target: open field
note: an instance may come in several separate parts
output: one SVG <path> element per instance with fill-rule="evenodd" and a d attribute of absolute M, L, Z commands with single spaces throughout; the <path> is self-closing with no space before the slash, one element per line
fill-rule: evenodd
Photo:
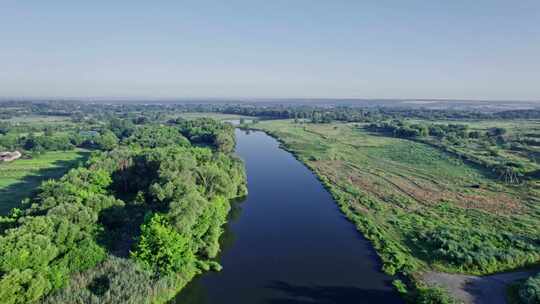
<path fill-rule="evenodd" d="M 25 115 L 21 116 L 16 116 L 12 118 L 6 119 L 1 119 L 0 121 L 2 121 L 14 123 L 30 123 L 34 124 L 38 123 L 47 123 L 64 122 L 68 122 L 72 119 L 68 116 L 59 116 L 39 115 Z"/>
<path fill-rule="evenodd" d="M 89 152 L 85 150 L 78 149 L 70 151 L 58 151 L 48 152 L 35 158 L 29 159 L 22 159 L 9 163 L 0 163 L 0 214 L 5 215 L 13 208 L 18 206 L 21 200 L 27 197 L 45 180 L 60 177 L 72 167 L 87 158 Z"/>
<path fill-rule="evenodd" d="M 188 112 L 190 113 L 181 113 L 177 115 L 174 116 L 179 117 L 181 117 L 185 119 L 194 119 L 206 117 L 206 118 L 210 118 L 221 121 L 226 120 L 231 120 L 244 118 L 247 119 L 253 119 L 253 117 L 240 115 L 228 114 L 204 112 L 200 113 L 192 112 Z"/>
<path fill-rule="evenodd" d="M 63 116 L 41 115 L 24 115 L 22 116 L 16 116 L 12 118 L 6 119 L 2 119 L 2 121 L 4 121 L 16 123 L 40 123 L 61 122 L 69 121 L 72 119 L 68 116 Z"/>
<path fill-rule="evenodd" d="M 484 138 L 470 138 L 463 140 L 458 144 L 445 142 L 435 137 L 428 137 L 420 140 L 433 145 L 444 147 L 446 151 L 450 151 L 479 163 L 490 164 L 503 164 L 508 163 L 519 164 L 518 169 L 525 175 L 537 175 L 540 170 L 540 121 L 536 120 L 482 120 L 478 121 L 430 121 L 430 123 L 445 125 L 450 124 L 456 124 L 468 126 L 468 132 L 476 132 L 479 134 L 485 134 L 497 128 L 505 130 L 504 136 L 487 140 Z M 425 121 L 419 120 L 407 120 L 411 123 L 425 123 Z"/>
<path fill-rule="evenodd" d="M 508 185 L 497 179 L 492 172 L 468 163 L 429 145 L 409 140 L 372 134 L 355 124 L 298 124 L 288 120 L 261 121 L 253 127 L 268 132 L 279 139 L 284 145 L 317 174 L 333 195 L 343 211 L 373 243 L 382 259 L 385 272 L 407 274 L 415 277 L 422 272 L 432 270 L 454 273 L 487 274 L 537 264 L 540 260 L 539 236 L 540 232 L 540 209 L 538 203 L 538 187 L 533 183 L 524 183 L 517 185 Z"/>

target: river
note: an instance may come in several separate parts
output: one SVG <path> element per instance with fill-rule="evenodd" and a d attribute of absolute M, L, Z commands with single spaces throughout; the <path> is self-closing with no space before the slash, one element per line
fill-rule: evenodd
<path fill-rule="evenodd" d="M 330 195 L 319 182 L 314 174 L 289 153 L 279 148 L 279 142 L 262 132 L 248 132 L 236 129 L 237 143 L 236 154 L 244 160 L 247 172 L 249 195 L 245 201 L 236 205 L 223 237 L 223 250 L 219 259 L 223 267 L 221 272 L 208 272 L 198 277 L 185 287 L 173 302 L 184 304 L 200 303 L 205 304 L 254 304 L 258 303 L 277 304 L 287 303 L 296 304 L 321 303 L 403 303 L 391 285 L 391 278 L 380 271 L 381 265 L 371 245 L 342 214 Z"/>

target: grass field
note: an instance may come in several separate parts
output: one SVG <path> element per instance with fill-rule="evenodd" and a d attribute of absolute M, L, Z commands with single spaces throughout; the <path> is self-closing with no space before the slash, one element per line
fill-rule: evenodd
<path fill-rule="evenodd" d="M 72 167 L 85 160 L 89 153 L 89 151 L 79 149 L 71 151 L 60 151 L 48 152 L 31 159 L 21 159 L 8 163 L 0 163 L 0 214 L 5 215 L 13 208 L 19 206 L 21 200 L 27 197 L 45 180 L 60 177 Z"/>
<path fill-rule="evenodd" d="M 193 119 L 202 118 L 204 117 L 222 121 L 225 120 L 232 120 L 244 118 L 247 119 L 253 119 L 253 117 L 238 115 L 231 114 L 213 113 L 199 113 L 191 112 L 189 113 L 181 113 L 177 115 L 173 115 L 176 117 L 181 117 L 185 119 Z"/>
<path fill-rule="evenodd" d="M 491 172 L 464 162 L 429 145 L 408 140 L 371 134 L 353 124 L 296 124 L 289 120 L 261 121 L 254 127 L 268 132 L 282 141 L 283 145 L 315 172 L 331 192 L 343 211 L 373 243 L 383 261 L 385 271 L 392 274 L 397 272 L 413 274 L 431 270 L 462 273 L 483 274 L 506 270 L 537 263 L 540 259 L 540 213 L 538 188 L 531 184 L 507 185 L 495 178 Z"/>
<path fill-rule="evenodd" d="M 536 120 L 482 120 L 478 121 L 429 121 L 429 123 L 440 124 L 464 124 L 468 126 L 470 131 L 478 131 L 482 134 L 493 128 L 503 128 L 507 131 L 504 136 L 504 143 L 497 140 L 474 139 L 470 138 L 459 145 L 446 145 L 446 149 L 469 158 L 477 160 L 480 163 L 492 164 L 517 163 L 521 164 L 521 171 L 525 174 L 533 175 L 540 174 L 540 121 Z M 440 139 L 435 137 L 421 139 L 434 145 L 441 145 Z M 426 123 L 426 121 L 418 120 L 408 120 L 412 123 Z"/>
<path fill-rule="evenodd" d="M 8 119 L 4 119 L 0 120 L 0 121 L 4 121 L 14 123 L 33 123 L 31 124 L 40 123 L 47 123 L 64 122 L 68 122 L 72 119 L 68 116 L 57 116 L 37 115 L 26 115 L 22 116 L 18 116 Z"/>

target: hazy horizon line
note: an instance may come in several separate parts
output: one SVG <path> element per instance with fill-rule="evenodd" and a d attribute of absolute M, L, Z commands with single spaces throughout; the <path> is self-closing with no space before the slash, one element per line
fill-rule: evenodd
<path fill-rule="evenodd" d="M 140 96 L 136 97 L 124 96 L 88 96 L 84 97 L 80 96 L 22 96 L 0 96 L 0 101 L 30 101 L 34 100 L 45 101 L 90 101 L 94 100 L 101 101 L 111 100 L 116 101 L 196 101 L 212 100 L 219 101 L 225 101 L 230 100 L 246 102 L 257 101 L 271 101 L 292 100 L 305 101 L 309 100 L 324 101 L 336 100 L 341 101 L 436 101 L 452 101 L 483 102 L 519 102 L 540 103 L 540 98 L 536 99 L 495 99 L 473 98 L 435 98 L 423 97 L 419 98 L 397 97 L 310 97 L 268 97 L 246 96 L 222 96 L 170 97 L 162 97 Z"/>

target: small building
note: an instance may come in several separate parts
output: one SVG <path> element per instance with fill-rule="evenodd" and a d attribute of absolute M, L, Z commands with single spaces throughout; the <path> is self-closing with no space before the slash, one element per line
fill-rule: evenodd
<path fill-rule="evenodd" d="M 0 162 L 8 162 L 13 161 L 18 159 L 23 155 L 18 151 L 11 152 L 7 151 L 8 152 L 0 152 Z"/>

